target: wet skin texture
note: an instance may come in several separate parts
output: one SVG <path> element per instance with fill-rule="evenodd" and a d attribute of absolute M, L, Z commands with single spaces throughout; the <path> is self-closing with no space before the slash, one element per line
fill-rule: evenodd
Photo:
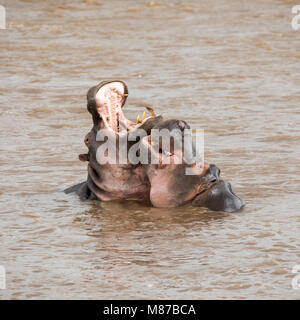
<path fill-rule="evenodd" d="M 151 115 L 137 124 L 125 118 L 121 109 L 124 105 L 128 94 L 128 89 L 124 82 L 117 80 L 102 82 L 88 90 L 87 97 L 87 109 L 91 113 L 93 121 L 93 127 L 83 140 L 88 149 L 88 153 L 79 155 L 79 160 L 88 162 L 88 172 L 87 181 L 65 190 L 66 193 L 76 192 L 82 200 L 93 199 L 98 199 L 102 201 L 107 201 L 119 199 L 143 201 L 157 207 L 175 207 L 190 203 L 194 206 L 206 207 L 212 210 L 232 212 L 239 210 L 244 206 L 244 202 L 234 193 L 230 184 L 220 179 L 220 171 L 214 164 L 210 165 L 200 160 L 196 153 L 194 145 L 192 145 L 193 154 L 188 154 L 177 147 L 175 140 L 188 141 L 183 130 L 191 128 L 185 121 L 174 119 L 165 120 L 150 110 Z M 100 129 L 105 130 L 109 140 L 114 142 L 117 149 L 123 138 L 127 139 L 128 131 L 143 128 L 148 134 L 138 141 L 139 149 L 146 151 L 158 159 L 157 164 L 119 164 L 99 163 L 96 158 L 97 149 L 106 141 L 96 141 L 97 134 Z M 173 138 L 169 152 L 165 152 L 160 145 L 155 148 L 151 141 L 150 134 L 152 129 L 166 129 L 170 130 L 177 129 L 177 135 Z M 187 167 L 195 174 L 191 175 L 185 175 Z M 137 142 L 128 143 L 127 149 Z M 164 164 L 167 157 L 170 164 Z M 180 159 L 182 164 L 177 164 L 176 160 Z"/>

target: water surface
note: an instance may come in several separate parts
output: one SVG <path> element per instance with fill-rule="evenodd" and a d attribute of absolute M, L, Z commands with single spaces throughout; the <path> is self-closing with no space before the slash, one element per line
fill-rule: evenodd
<path fill-rule="evenodd" d="M 0 30 L 0 138 L 0 171 L 0 262 L 7 270 L 7 289 L 0 291 L 1 299 L 116 299 L 121 298 L 192 299 L 267 298 L 300 299 L 300 290 L 293 290 L 291 285 L 293 265 L 300 264 L 299 237 L 300 173 L 300 108 L 300 31 L 293 31 L 290 24 L 293 1 L 195 1 L 132 1 L 62 0 L 54 2 L 3 0 L 7 13 L 7 30 Z M 128 84 L 130 94 L 124 110 L 128 118 L 133 119 L 149 105 L 164 116 L 186 120 L 194 128 L 205 129 L 205 160 L 220 166 L 224 178 L 232 183 L 236 192 L 246 201 L 247 207 L 240 213 L 218 213 L 188 206 L 174 209 L 154 209 L 141 203 L 121 201 L 102 203 L 96 201 L 80 202 L 78 198 L 60 191 L 86 178 L 86 165 L 77 159 L 78 154 L 87 151 L 82 140 L 93 124 L 86 110 L 86 91 L 103 79 L 122 79 Z"/>

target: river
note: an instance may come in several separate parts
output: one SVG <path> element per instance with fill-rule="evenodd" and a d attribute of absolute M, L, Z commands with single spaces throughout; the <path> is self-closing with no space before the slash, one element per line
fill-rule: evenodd
<path fill-rule="evenodd" d="M 291 26 L 293 1 L 207 1 L 136 1 L 60 0 L 53 2 L 5 0 L 0 2 L 7 10 L 7 30 L 0 30 L 0 140 L 0 264 L 6 268 L 6 290 L 0 290 L 0 299 L 235 299 L 300 299 L 300 291 L 292 288 L 293 267 L 300 263 L 300 196 L 300 89 L 300 30 L 294 31 Z M 129 89 L 129 96 L 124 109 L 125 115 L 132 120 L 149 105 L 166 117 L 182 119 L 205 132 L 205 160 L 219 167 L 225 180 L 231 181 L 235 192 L 247 202 L 244 210 L 236 213 L 223 213 L 187 206 L 174 209 L 157 209 L 132 201 L 99 202 L 95 201 L 81 202 L 75 195 L 65 195 L 62 190 L 86 179 L 86 164 L 78 161 L 78 154 L 87 151 L 82 139 L 92 126 L 92 120 L 86 109 L 86 92 L 92 86 L 105 79 L 119 79 L 125 81 Z"/>

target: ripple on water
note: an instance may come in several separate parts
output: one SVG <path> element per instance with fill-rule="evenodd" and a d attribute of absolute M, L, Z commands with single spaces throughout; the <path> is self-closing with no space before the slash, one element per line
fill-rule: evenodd
<path fill-rule="evenodd" d="M 4 264 L 7 271 L 7 288 L 1 297 L 12 299 L 68 299 L 72 298 L 115 299 L 121 298 L 192 299 L 299 298 L 299 293 L 291 289 L 292 267 L 300 262 L 299 243 L 299 138 L 299 90 L 297 75 L 300 63 L 296 48 L 300 33 L 291 32 L 285 12 L 290 12 L 289 0 L 274 4 L 248 1 L 246 11 L 243 3 L 232 1 L 214 3 L 206 1 L 171 2 L 155 1 L 141 2 L 116 0 L 112 3 L 93 0 L 74 0 L 72 4 L 28 1 L 9 1 L 10 20 L 8 27 L 9 37 L 1 42 L 1 70 L 6 77 L 1 77 L 0 110 L 1 123 L 0 240 L 0 264 Z M 63 194 L 60 190 L 86 179 L 86 165 L 79 162 L 77 156 L 86 149 L 82 139 L 92 126 L 92 120 L 86 110 L 86 90 L 102 79 L 123 79 L 128 84 L 130 94 L 124 111 L 131 120 L 148 105 L 166 117 L 184 119 L 194 127 L 205 129 L 205 159 L 219 166 L 225 179 L 232 182 L 234 189 L 247 203 L 243 211 L 234 214 L 210 212 L 206 209 L 187 206 L 171 209 L 159 209 L 135 202 L 116 201 L 111 203 L 81 202 L 76 196 Z M 236 24 L 243 16 L 247 23 Z"/>

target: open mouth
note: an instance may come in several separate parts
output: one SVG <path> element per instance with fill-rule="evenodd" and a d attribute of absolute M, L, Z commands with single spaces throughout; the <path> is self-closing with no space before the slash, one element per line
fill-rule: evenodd
<path fill-rule="evenodd" d="M 101 86 L 101 87 L 96 94 L 95 98 L 96 100 L 97 110 L 106 128 L 109 128 L 118 134 L 121 132 L 123 132 L 139 128 L 144 129 L 150 126 L 152 127 L 163 118 L 159 115 L 156 115 L 152 108 L 146 107 L 150 115 L 148 117 L 145 111 L 141 118 L 138 114 L 136 122 L 131 121 L 124 116 L 122 109 L 128 95 L 126 85 L 122 82 L 117 81 L 113 81 Z"/>

